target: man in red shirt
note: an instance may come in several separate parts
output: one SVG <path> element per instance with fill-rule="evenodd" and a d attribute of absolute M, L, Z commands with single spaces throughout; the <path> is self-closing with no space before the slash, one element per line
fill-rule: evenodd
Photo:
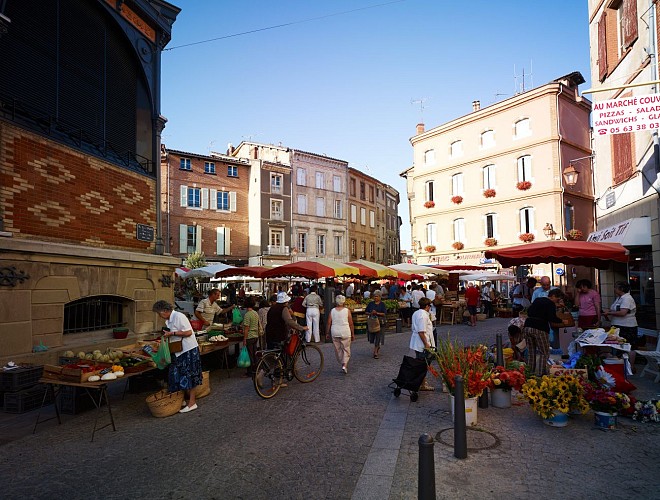
<path fill-rule="evenodd" d="M 470 316 L 470 326 L 475 327 L 477 319 L 476 315 L 477 313 L 477 307 L 480 294 L 474 283 L 470 282 L 465 293 L 465 298 L 467 306 Z"/>

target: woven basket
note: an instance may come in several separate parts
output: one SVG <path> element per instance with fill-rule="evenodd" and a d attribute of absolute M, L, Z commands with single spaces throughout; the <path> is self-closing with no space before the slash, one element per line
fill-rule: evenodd
<path fill-rule="evenodd" d="M 202 384 L 195 388 L 196 392 L 196 399 L 200 399 L 210 394 L 211 391 L 210 386 L 210 382 L 209 371 L 203 371 L 203 379 Z"/>
<path fill-rule="evenodd" d="M 175 415 L 180 409 L 184 399 L 184 395 L 183 391 L 178 391 L 174 393 L 170 393 L 166 390 L 162 390 L 150 395 L 146 398 L 146 402 L 151 412 L 154 417 L 165 417 Z"/>

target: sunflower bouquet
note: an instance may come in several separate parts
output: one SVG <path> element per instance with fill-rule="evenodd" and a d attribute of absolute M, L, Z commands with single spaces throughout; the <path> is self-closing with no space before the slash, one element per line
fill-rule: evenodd
<path fill-rule="evenodd" d="M 532 378 L 527 381 L 522 388 L 523 395 L 527 398 L 533 410 L 540 416 L 545 419 L 552 417 L 555 411 L 566 413 L 570 411 L 578 411 L 585 414 L 589 409 L 589 405 L 584 396 L 584 389 L 578 378 L 569 375 L 555 376 L 550 376 L 546 375 L 539 378 Z"/>
<path fill-rule="evenodd" d="M 488 348 L 484 345 L 470 346 L 466 347 L 457 341 L 451 341 L 448 337 L 445 341 L 439 338 L 437 350 L 432 352 L 440 368 L 440 374 L 450 393 L 454 396 L 455 390 L 455 376 L 462 375 L 464 386 L 464 394 L 466 398 L 476 397 L 480 396 L 485 388 L 489 385 L 491 369 L 488 360 Z"/>

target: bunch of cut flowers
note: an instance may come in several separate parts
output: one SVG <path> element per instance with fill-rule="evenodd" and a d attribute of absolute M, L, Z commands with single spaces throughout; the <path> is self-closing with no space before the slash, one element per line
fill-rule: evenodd
<path fill-rule="evenodd" d="M 497 366 L 491 372 L 489 383 L 489 388 L 494 389 L 501 389 L 509 391 L 515 389 L 520 392 L 526 380 L 525 373 L 525 367 L 523 363 L 516 368 Z"/>
<path fill-rule="evenodd" d="M 570 375 L 554 376 L 545 375 L 539 378 L 536 377 L 528 379 L 522 388 L 523 395 L 526 397 L 532 408 L 538 415 L 545 419 L 552 417 L 555 411 L 566 413 L 570 411 L 578 411 L 585 414 L 589 409 L 589 405 L 584 397 L 584 389 L 578 378 Z"/>
<path fill-rule="evenodd" d="M 455 376 L 460 375 L 463 380 L 464 394 L 465 398 L 479 397 L 489 385 L 491 369 L 488 360 L 488 348 L 484 345 L 469 346 L 465 347 L 460 341 L 451 341 L 447 336 L 447 340 L 439 339 L 436 351 L 432 351 L 440 369 L 440 374 L 450 393 L 455 395 Z"/>
<path fill-rule="evenodd" d="M 626 394 L 612 391 L 609 387 L 591 383 L 584 383 L 584 389 L 585 397 L 588 402 L 590 407 L 595 411 L 613 414 L 620 412 L 629 408 L 631 404 L 630 399 Z"/>
<path fill-rule="evenodd" d="M 636 401 L 632 407 L 633 411 L 631 417 L 633 420 L 645 423 L 648 422 L 660 422 L 660 400 L 650 400 L 646 401 Z"/>

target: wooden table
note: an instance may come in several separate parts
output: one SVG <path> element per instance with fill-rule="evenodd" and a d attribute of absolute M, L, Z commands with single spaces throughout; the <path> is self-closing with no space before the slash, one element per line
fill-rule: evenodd
<path fill-rule="evenodd" d="M 125 382 L 124 395 L 130 378 L 157 369 L 152 366 L 143 370 L 132 373 L 127 373 L 122 377 L 113 380 L 94 382 L 76 382 L 64 380 L 47 378 L 41 378 L 38 382 L 45 385 L 44 395 L 42 401 L 33 430 L 34 434 L 38 425 L 47 421 L 57 418 L 59 424 L 62 423 L 58 406 L 57 397 L 60 395 L 62 387 L 83 388 L 97 409 L 97 414 L 95 420 L 91 438 L 92 443 L 97 430 L 98 431 L 111 425 L 114 432 L 116 429 L 108 392 L 108 385 L 121 382 Z M 40 415 L 50 392 L 55 409 L 56 416 L 41 420 Z M 107 409 L 110 422 L 103 425 L 99 426 L 99 418 L 101 415 L 103 402 L 105 402 Z M 91 391 L 98 391 L 98 397 L 96 398 Z"/>

